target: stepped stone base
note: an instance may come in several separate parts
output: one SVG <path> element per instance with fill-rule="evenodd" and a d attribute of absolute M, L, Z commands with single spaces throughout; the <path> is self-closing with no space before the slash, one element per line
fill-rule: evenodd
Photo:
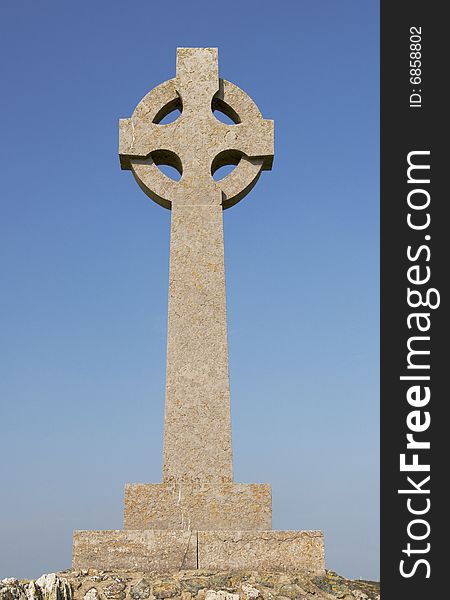
<path fill-rule="evenodd" d="M 125 488 L 125 500 L 124 529 L 146 529 L 233 530 L 270 530 L 272 525 L 271 488 L 270 484 L 203 483 L 199 484 L 181 482 L 176 484 L 167 483 L 151 484 L 127 484 Z"/>
<path fill-rule="evenodd" d="M 146 571 L 165 572 L 183 569 L 236 570 L 268 570 L 305 572 L 309 574 L 320 575 L 325 572 L 323 534 L 318 531 L 181 531 L 159 530 L 119 530 L 115 531 L 74 531 L 73 554 L 73 569 L 86 569 L 91 568 L 105 571 L 119 569 L 134 571 Z"/>
<path fill-rule="evenodd" d="M 324 539 L 321 531 L 272 531 L 255 532 L 245 531 L 198 531 L 198 568 L 213 570 L 237 570 L 300 571 L 319 575 L 325 572 L 324 547 Z"/>
<path fill-rule="evenodd" d="M 193 532 L 154 530 L 105 530 L 103 531 L 75 531 L 73 538 L 73 547 L 72 568 L 77 569 L 94 569 L 108 571 L 112 570 L 149 571 L 163 572 L 181 569 L 197 569 L 197 533 Z"/>

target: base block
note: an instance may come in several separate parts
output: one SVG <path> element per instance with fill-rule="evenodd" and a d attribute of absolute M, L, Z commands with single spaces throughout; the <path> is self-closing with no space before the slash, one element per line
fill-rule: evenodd
<path fill-rule="evenodd" d="M 325 573 L 323 533 L 316 531 L 194 531 L 189 532 L 164 530 L 118 530 L 116 531 L 78 531 L 74 532 L 73 551 L 73 568 L 82 569 L 144 571 L 168 572 L 182 569 L 296 571 L 319 575 Z"/>
<path fill-rule="evenodd" d="M 222 530 L 270 530 L 272 525 L 271 486 L 267 484 L 207 483 L 199 484 L 182 482 L 175 484 L 168 483 L 152 484 L 127 484 L 125 488 L 125 501 L 124 524 L 125 529 Z"/>
<path fill-rule="evenodd" d="M 82 569 L 113 570 L 117 569 L 135 571 L 158 571 L 162 572 L 183 569 L 197 569 L 197 532 L 142 530 L 144 531 L 111 530 L 113 531 L 75 531 L 73 539 L 73 557 L 72 564 L 74 569 Z"/>
<path fill-rule="evenodd" d="M 322 531 L 261 531 L 257 532 L 241 531 L 198 531 L 198 560 L 199 568 L 209 570 L 257 570 L 280 571 L 301 571 L 306 573 L 319 575 L 325 573 L 324 544 L 324 539 Z"/>

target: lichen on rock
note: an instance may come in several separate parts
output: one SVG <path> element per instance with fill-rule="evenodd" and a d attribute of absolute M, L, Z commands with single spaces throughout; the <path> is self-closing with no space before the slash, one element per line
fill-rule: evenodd
<path fill-rule="evenodd" d="M 292 573 L 241 571 L 178 571 L 164 574 L 153 572 L 98 571 L 91 569 L 47 574 L 34 581 L 19 580 L 12 578 L 0 579 L 0 600 L 380 600 L 379 583 L 359 580 L 348 580 L 331 571 L 320 577 L 311 577 L 303 573 Z"/>

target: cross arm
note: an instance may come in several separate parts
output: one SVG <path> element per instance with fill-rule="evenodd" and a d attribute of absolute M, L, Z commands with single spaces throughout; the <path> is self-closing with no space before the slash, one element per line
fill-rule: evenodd
<path fill-rule="evenodd" d="M 250 122 L 236 124 L 228 127 L 225 133 L 222 131 L 216 135 L 215 157 L 223 157 L 234 151 L 241 153 L 251 159 L 256 158 L 263 159 L 262 170 L 270 170 L 272 166 L 274 154 L 274 122 L 270 120 L 257 119 Z"/>
<path fill-rule="evenodd" d="M 128 118 L 119 120 L 119 149 L 120 165 L 123 170 L 127 170 L 131 169 L 130 159 L 135 158 L 146 158 L 150 154 L 158 150 L 172 150 L 174 136 L 170 133 L 171 125 L 158 125 L 143 119 L 138 119 Z"/>
<path fill-rule="evenodd" d="M 266 170 L 270 170 L 272 166 L 274 155 L 274 121 L 262 119 L 255 122 L 243 123 L 234 126 L 231 131 L 227 136 L 227 144 L 235 144 L 235 149 L 240 151 L 250 158 L 264 158 L 262 169 Z"/>

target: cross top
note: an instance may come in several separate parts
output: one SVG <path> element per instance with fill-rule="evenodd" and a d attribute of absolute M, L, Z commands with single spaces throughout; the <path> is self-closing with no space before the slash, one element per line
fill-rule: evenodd
<path fill-rule="evenodd" d="M 156 202 L 170 209 L 173 203 L 180 205 L 222 205 L 225 209 L 238 202 L 252 189 L 262 171 L 271 169 L 273 158 L 273 121 L 263 119 L 258 107 L 242 89 L 218 76 L 218 48 L 177 48 L 176 77 L 157 86 L 142 99 L 129 119 L 120 119 L 119 148 L 121 167 L 132 171 L 138 183 L 145 193 Z M 174 181 L 159 169 L 157 165 L 169 165 L 176 168 L 181 175 L 180 181 Z M 221 180 L 215 181 L 212 176 L 217 169 L 228 164 L 236 165 L 235 169 Z M 168 124 L 160 124 L 161 120 L 176 108 L 182 112 L 176 120 Z M 220 110 L 232 120 L 233 124 L 222 123 L 214 115 L 213 110 Z"/>

